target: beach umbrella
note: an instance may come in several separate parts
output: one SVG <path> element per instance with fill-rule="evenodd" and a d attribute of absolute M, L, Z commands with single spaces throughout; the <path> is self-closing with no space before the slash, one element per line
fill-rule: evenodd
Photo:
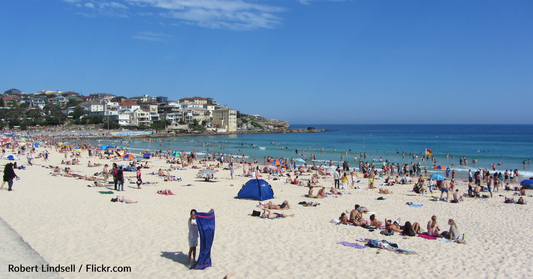
<path fill-rule="evenodd" d="M 10 138 L 5 138 L 1 140 L 1 142 L 5 142 L 4 143 L 10 140 L 8 139 Z"/>
<path fill-rule="evenodd" d="M 126 154 L 121 157 L 124 159 L 129 160 L 133 160 L 136 158 L 132 155 L 130 154 Z"/>
<path fill-rule="evenodd" d="M 173 152 L 171 155 L 171 156 L 176 157 L 181 157 L 181 154 L 178 152 Z"/>
<path fill-rule="evenodd" d="M 2 159 L 15 160 L 20 160 L 19 158 L 13 155 L 6 155 L 2 157 Z"/>
<path fill-rule="evenodd" d="M 108 147 L 108 145 L 103 145 L 99 148 L 102 150 L 106 150 Z"/>
<path fill-rule="evenodd" d="M 216 172 L 217 171 L 206 169 L 208 170 L 203 170 L 199 172 L 199 173 L 203 175 L 206 174 L 215 174 Z"/>
<path fill-rule="evenodd" d="M 278 159 L 275 159 L 271 161 L 271 164 L 276 165 L 283 165 L 283 162 L 282 161 Z"/>
<path fill-rule="evenodd" d="M 147 159 L 151 157 L 151 154 L 149 153 L 147 153 L 143 155 L 143 158 L 147 158 Z"/>
<path fill-rule="evenodd" d="M 295 161 L 297 162 L 306 163 L 306 161 L 304 159 L 300 158 L 296 158 Z"/>
<path fill-rule="evenodd" d="M 438 181 L 441 181 L 446 179 L 444 175 L 438 173 L 434 173 L 430 175 L 430 178 Z"/>
<path fill-rule="evenodd" d="M 446 167 L 445 167 L 441 165 L 437 165 L 433 167 L 433 169 L 440 170 L 446 170 Z"/>
<path fill-rule="evenodd" d="M 72 150 L 74 151 L 81 151 L 83 150 L 79 148 L 75 148 L 75 149 Z"/>
<path fill-rule="evenodd" d="M 520 185 L 524 186 L 528 186 L 530 189 L 533 188 L 533 179 L 529 179 L 525 180 L 524 179 L 521 183 L 520 181 Z"/>

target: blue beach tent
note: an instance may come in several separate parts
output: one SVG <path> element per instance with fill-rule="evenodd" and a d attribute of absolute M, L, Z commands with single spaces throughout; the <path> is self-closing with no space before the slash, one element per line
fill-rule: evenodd
<path fill-rule="evenodd" d="M 269 183 L 262 179 L 250 179 L 247 183 L 243 185 L 236 198 L 241 199 L 250 199 L 257 200 L 261 201 L 271 199 L 273 198 L 273 191 Z"/>

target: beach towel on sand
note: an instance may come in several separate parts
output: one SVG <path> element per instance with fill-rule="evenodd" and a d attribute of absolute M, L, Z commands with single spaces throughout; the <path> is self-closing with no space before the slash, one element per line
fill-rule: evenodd
<path fill-rule="evenodd" d="M 431 236 L 425 233 L 420 233 L 422 234 L 418 234 L 417 236 L 423 238 L 431 240 L 434 240 L 438 238 L 439 237 L 433 236 Z"/>
<path fill-rule="evenodd" d="M 200 212 L 196 212 L 196 217 L 198 229 L 200 236 L 200 251 L 198 261 L 191 266 L 189 269 L 202 270 L 208 267 L 212 266 L 210 254 L 214 238 L 215 226 L 215 216 L 214 211 L 206 213 Z"/>
<path fill-rule="evenodd" d="M 353 243 L 342 241 L 337 243 L 338 244 L 340 244 L 346 246 L 355 248 L 360 249 L 364 249 L 368 247 L 355 243 Z"/>

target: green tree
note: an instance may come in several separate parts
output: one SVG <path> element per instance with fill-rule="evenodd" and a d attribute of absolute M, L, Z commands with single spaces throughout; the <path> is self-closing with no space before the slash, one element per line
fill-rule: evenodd
<path fill-rule="evenodd" d="M 29 110 L 26 114 L 26 117 L 36 120 L 41 120 L 43 117 L 43 112 L 38 106 L 33 109 Z"/>
<path fill-rule="evenodd" d="M 70 114 L 74 120 L 77 120 L 81 118 L 82 116 L 86 115 L 86 110 L 80 106 L 76 106 L 71 114 Z"/>
<path fill-rule="evenodd" d="M 99 115 L 95 115 L 90 118 L 90 123 L 93 124 L 99 124 L 103 122 L 103 116 Z"/>
<path fill-rule="evenodd" d="M 5 96 L 1 95 L 0 96 L 0 107 L 5 107 L 5 102 L 4 104 L 3 97 Z"/>

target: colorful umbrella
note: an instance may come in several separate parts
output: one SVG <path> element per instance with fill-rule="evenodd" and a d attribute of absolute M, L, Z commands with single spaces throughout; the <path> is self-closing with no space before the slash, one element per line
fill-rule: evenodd
<path fill-rule="evenodd" d="M 434 169 L 440 170 L 444 170 L 447 168 L 441 165 L 437 165 L 432 168 Z"/>
<path fill-rule="evenodd" d="M 143 155 L 143 158 L 147 158 L 147 159 L 151 157 L 151 154 L 149 153 L 147 153 Z"/>
<path fill-rule="evenodd" d="M 278 159 L 275 159 L 271 161 L 271 165 L 272 164 L 277 166 L 278 165 L 283 165 L 283 162 L 282 161 Z"/>
<path fill-rule="evenodd" d="M 442 174 L 436 173 L 434 173 L 430 175 L 430 178 L 438 181 L 441 181 L 446 179 Z"/>
<path fill-rule="evenodd" d="M 133 160 L 136 158 L 132 155 L 130 154 L 126 154 L 121 157 L 124 159 L 129 160 Z"/>
<path fill-rule="evenodd" d="M 175 152 L 171 154 L 171 156 L 176 157 L 181 157 L 181 154 L 179 152 Z"/>

